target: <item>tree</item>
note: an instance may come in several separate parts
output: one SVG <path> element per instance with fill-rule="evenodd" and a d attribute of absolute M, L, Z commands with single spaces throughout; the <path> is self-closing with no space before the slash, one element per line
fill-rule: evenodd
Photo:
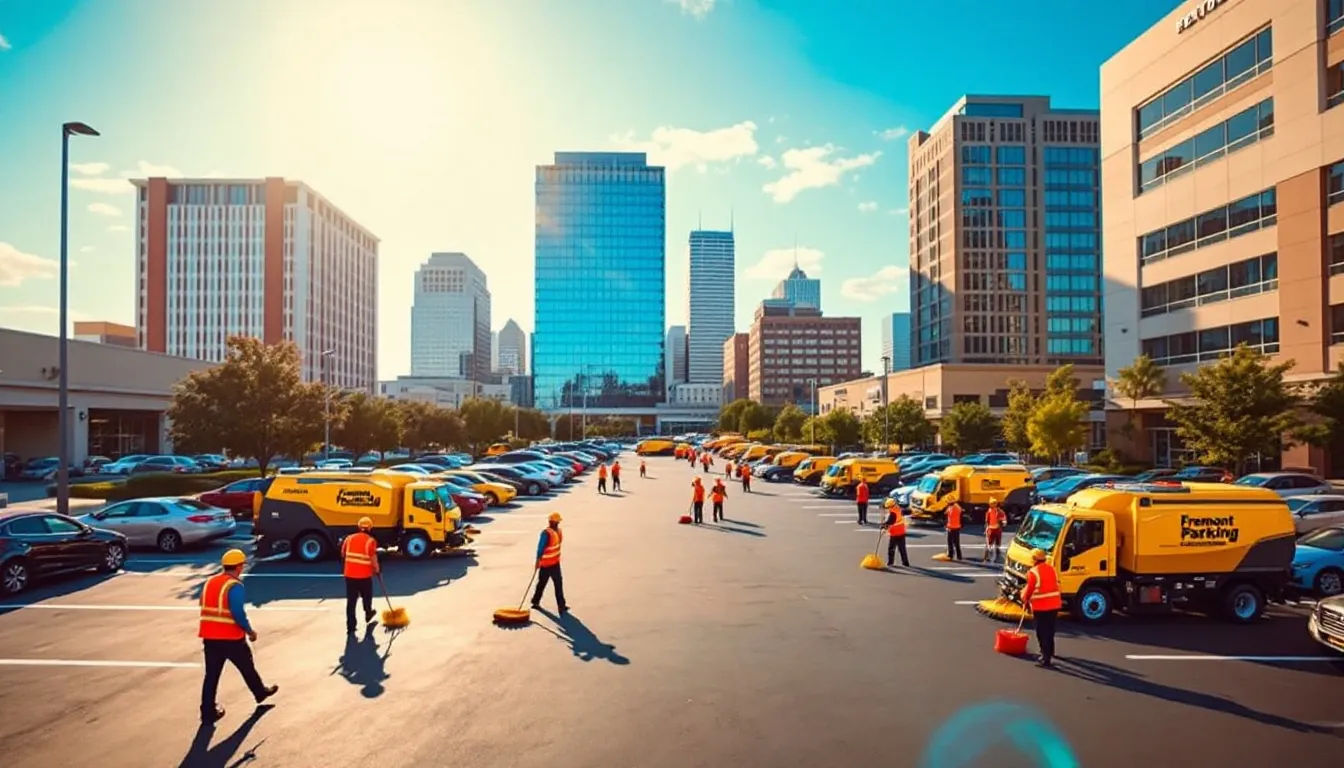
<path fill-rule="evenodd" d="M 1240 476 L 1248 459 L 1257 454 L 1277 454 L 1284 448 L 1286 436 L 1296 431 L 1302 423 L 1297 413 L 1301 396 L 1284 382 L 1284 376 L 1295 364 L 1291 361 L 1271 366 L 1260 352 L 1244 344 L 1217 362 L 1181 376 L 1194 401 L 1190 403 L 1169 403 L 1168 417 L 1177 425 L 1177 433 L 1187 448 L 1196 452 L 1201 462 L 1231 468 Z"/>
<path fill-rule="evenodd" d="M 730 432 L 739 432 L 741 427 L 742 411 L 756 403 L 748 399 L 742 398 L 723 405 L 720 410 L 718 427 L 721 431 Z"/>
<path fill-rule="evenodd" d="M 800 427 L 801 439 L 809 444 L 828 445 L 832 444 L 834 437 L 824 416 L 809 416 Z"/>
<path fill-rule="evenodd" d="M 846 409 L 837 409 L 829 412 L 823 418 L 833 445 L 843 447 L 850 446 L 860 443 L 862 439 L 863 426 L 858 417 Z"/>
<path fill-rule="evenodd" d="M 513 427 L 513 412 L 497 400 L 487 398 L 473 397 L 462 401 L 458 409 L 459 414 L 465 425 L 466 437 L 472 454 L 479 454 L 486 445 L 501 440 Z"/>
<path fill-rule="evenodd" d="M 1007 407 L 1001 421 L 1002 434 L 1006 446 L 1011 450 L 1025 456 L 1032 452 L 1032 440 L 1029 434 L 1028 425 L 1037 405 L 1037 398 L 1031 391 L 1025 381 L 1015 379 L 1008 382 L 1010 387 Z"/>
<path fill-rule="evenodd" d="M 566 413 L 557 417 L 554 428 L 554 439 L 569 441 L 583 439 L 583 419 L 579 416 Z"/>
<path fill-rule="evenodd" d="M 939 428 L 944 444 L 963 452 L 973 452 L 992 448 L 1000 432 L 1000 424 L 989 407 L 979 402 L 956 403 L 942 419 Z"/>
<path fill-rule="evenodd" d="M 802 427 L 808 417 L 797 405 L 789 404 L 784 407 L 775 418 L 773 430 L 775 439 L 787 443 L 797 442 L 802 439 Z"/>
<path fill-rule="evenodd" d="M 1059 460 L 1086 445 L 1088 430 L 1086 419 L 1088 412 L 1088 403 L 1078 401 L 1071 394 L 1067 396 L 1041 397 L 1027 424 L 1027 432 L 1030 439 L 1032 453 L 1043 456 L 1049 456 Z"/>
<path fill-rule="evenodd" d="M 1074 374 L 1075 368 L 1073 364 L 1065 364 L 1053 371 L 1047 378 L 1043 397 L 1050 397 L 1067 395 L 1076 397 L 1076 393 L 1080 386 L 1080 381 Z"/>
<path fill-rule="evenodd" d="M 1128 412 L 1124 431 L 1126 437 L 1132 440 L 1135 434 L 1138 401 L 1159 397 L 1166 390 L 1166 380 L 1165 373 L 1147 354 L 1140 354 L 1131 365 L 1118 371 L 1118 376 L 1112 385 L 1118 395 L 1131 401 L 1132 408 Z"/>
<path fill-rule="evenodd" d="M 739 422 L 737 431 L 746 434 L 754 430 L 769 429 L 774 425 L 774 413 L 768 407 L 753 401 L 747 401 L 748 405 L 741 409 Z"/>
<path fill-rule="evenodd" d="M 604 417 L 596 419 L 589 419 L 587 424 L 586 433 L 587 437 L 622 437 L 636 434 L 637 428 L 634 420 L 625 418 Z"/>
<path fill-rule="evenodd" d="M 173 399 L 167 414 L 172 423 L 171 435 L 178 450 L 203 451 L 224 450 L 236 456 L 256 458 L 263 476 L 272 460 L 283 453 L 305 450 L 322 441 L 324 428 L 324 387 L 302 382 L 297 348 L 289 342 L 269 346 L 254 338 L 237 336 L 228 339 L 225 361 L 215 367 L 194 372 L 175 385 Z M 302 460 L 302 451 L 295 458 Z"/>
<path fill-rule="evenodd" d="M 864 433 L 866 441 L 875 445 L 885 446 L 892 443 L 898 444 L 903 447 L 925 444 L 931 442 L 935 431 L 934 427 L 927 419 L 921 403 L 907 395 L 902 395 L 884 406 L 874 410 L 864 421 Z"/>
<path fill-rule="evenodd" d="M 405 446 L 413 450 L 441 449 L 466 445 L 465 426 L 458 414 L 451 410 L 427 403 L 412 401 L 401 401 L 397 403 Z"/>
<path fill-rule="evenodd" d="M 401 446 L 403 438 L 400 408 L 396 402 L 386 398 L 372 396 L 364 392 L 355 392 L 342 397 L 343 417 L 333 430 L 333 440 L 354 454 L 356 459 L 370 452 L 383 453 Z"/>
<path fill-rule="evenodd" d="M 1307 410 L 1314 418 L 1313 423 L 1304 425 L 1298 431 L 1297 436 L 1308 444 L 1328 450 L 1330 456 L 1344 456 L 1344 363 L 1341 363 L 1336 371 L 1314 391 L 1307 401 Z"/>
<path fill-rule="evenodd" d="M 545 414 L 536 409 L 526 408 L 515 408 L 516 437 L 535 440 L 551 437 L 550 423 Z"/>

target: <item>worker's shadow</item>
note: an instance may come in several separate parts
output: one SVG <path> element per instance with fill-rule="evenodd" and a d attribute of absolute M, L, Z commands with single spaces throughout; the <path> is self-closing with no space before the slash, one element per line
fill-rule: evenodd
<path fill-rule="evenodd" d="M 390 677 L 385 668 L 394 641 L 400 630 L 389 630 L 386 644 L 380 649 L 374 635 L 375 625 L 369 625 L 361 639 L 354 634 L 348 634 L 343 653 L 331 674 L 338 674 L 350 684 L 361 686 L 361 694 L 366 698 L 376 698 L 386 692 L 383 682 Z"/>
<path fill-rule="evenodd" d="M 1252 709 L 1236 701 L 1213 695 L 1165 685 L 1144 679 L 1129 671 L 1105 663 L 1071 657 L 1065 658 L 1057 657 L 1055 667 L 1064 674 L 1090 682 L 1111 686 L 1122 690 L 1151 696 L 1165 700 L 1237 716 L 1262 724 L 1305 733 L 1318 733 L 1333 734 L 1338 738 L 1344 738 L 1344 733 L 1332 728 L 1325 728 L 1281 716 Z"/>
<path fill-rule="evenodd" d="M 256 707 L 252 714 L 229 735 L 212 747 L 210 743 L 217 730 L 214 725 L 202 724 L 198 730 L 188 752 L 179 764 L 179 768 L 237 768 L 255 759 L 257 750 L 266 739 L 261 740 L 234 759 L 236 753 L 260 719 L 274 707 L 270 704 L 264 704 Z"/>
<path fill-rule="evenodd" d="M 764 537 L 768 536 L 764 532 L 747 528 L 740 528 L 712 523 L 705 523 L 700 526 L 706 529 L 755 537 Z M 722 522 L 733 522 L 725 518 Z"/>
<path fill-rule="evenodd" d="M 910 571 L 926 576 L 946 581 L 962 583 L 972 583 L 976 580 L 972 577 L 944 571 L 938 571 L 930 568 L 913 565 L 908 567 Z"/>
<path fill-rule="evenodd" d="M 580 660 L 586 662 L 596 659 L 604 659 L 615 665 L 622 666 L 630 664 L 630 660 L 616 651 L 615 646 L 603 642 L 580 620 L 571 613 L 567 613 L 558 616 L 545 608 L 537 610 L 554 621 L 559 631 L 540 625 L 568 644 L 573 655 Z"/>

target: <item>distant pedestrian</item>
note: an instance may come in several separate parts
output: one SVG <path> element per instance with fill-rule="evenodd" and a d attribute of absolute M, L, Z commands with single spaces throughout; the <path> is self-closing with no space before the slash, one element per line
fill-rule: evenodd
<path fill-rule="evenodd" d="M 551 513 L 548 518 L 548 526 L 541 534 L 538 544 L 536 566 L 538 573 L 537 585 L 531 600 L 531 608 L 538 609 L 548 583 L 553 582 L 559 613 L 564 614 L 568 613 L 569 607 L 564 594 L 562 575 L 560 565 L 563 533 L 560 529 L 561 516 L 557 513 Z"/>
<path fill-rule="evenodd" d="M 621 492 L 621 481 L 620 479 L 621 467 L 618 460 L 613 462 L 611 469 L 612 488 L 613 492 Z"/>
<path fill-rule="evenodd" d="M 211 725 L 225 716 L 225 710 L 216 701 L 218 686 L 225 662 L 232 663 L 239 672 L 258 705 L 277 693 L 278 685 L 265 686 L 256 668 L 248 641 L 255 642 L 258 636 L 245 613 L 246 597 L 240 575 L 247 558 L 241 550 L 229 549 L 221 558 L 223 572 L 208 579 L 202 589 L 200 599 L 199 636 L 203 641 L 204 667 L 200 712 L 202 724 Z"/>
<path fill-rule="evenodd" d="M 867 514 L 867 510 L 870 499 L 870 488 L 864 479 L 860 478 L 859 482 L 855 490 L 855 495 L 858 517 L 858 525 L 868 525 Z"/>
<path fill-rule="evenodd" d="M 372 607 L 373 589 L 373 578 L 380 570 L 377 554 L 377 542 L 370 533 L 373 524 L 371 518 L 365 516 L 358 521 L 358 530 L 344 539 L 341 545 L 341 552 L 346 590 L 346 602 L 347 634 L 353 634 L 357 631 L 356 612 L 356 603 L 362 599 L 365 625 L 375 622 L 376 613 Z"/>
<path fill-rule="evenodd" d="M 1055 632 L 1058 614 L 1062 607 L 1062 598 L 1059 589 L 1058 573 L 1047 561 L 1047 552 L 1038 548 L 1032 550 L 1033 566 L 1027 573 L 1026 584 L 1021 593 L 1022 602 L 1030 606 L 1040 653 L 1038 665 L 1045 668 L 1051 668 L 1055 652 Z"/>
<path fill-rule="evenodd" d="M 702 467 L 702 473 L 708 473 L 710 466 L 710 460 L 707 454 L 702 454 L 700 459 Z"/>
<path fill-rule="evenodd" d="M 730 460 L 726 462 L 725 473 L 725 477 L 732 479 L 735 475 L 735 464 Z"/>
<path fill-rule="evenodd" d="M 1001 544 L 1004 525 L 1007 521 L 1007 515 L 999 505 L 997 498 L 991 498 L 986 513 L 985 531 L 986 539 L 985 550 L 982 560 L 987 563 L 990 559 L 992 549 L 995 562 L 1001 561 Z"/>
<path fill-rule="evenodd" d="M 726 487 L 721 479 L 717 479 L 711 493 L 713 522 L 718 522 L 724 519 L 724 501 L 726 497 Z"/>
<path fill-rule="evenodd" d="M 962 555 L 960 536 L 962 525 L 963 511 L 958 502 L 953 501 L 946 510 L 946 527 L 947 555 L 949 559 L 962 560 Z"/>
<path fill-rule="evenodd" d="M 639 475 L 641 479 L 646 478 L 647 475 L 646 470 L 646 463 L 644 460 L 640 460 Z"/>
<path fill-rule="evenodd" d="M 599 494 L 606 494 L 607 486 L 608 469 L 605 463 L 600 463 L 598 473 L 598 483 L 597 490 Z"/>
<path fill-rule="evenodd" d="M 745 464 L 741 464 L 738 469 L 744 493 L 750 493 L 751 475 L 752 477 L 750 465 Z"/>
<path fill-rule="evenodd" d="M 692 483 L 692 487 L 693 491 L 692 496 L 693 520 L 694 524 L 701 524 L 703 521 L 703 507 L 705 499 L 705 489 L 699 477 L 694 477 Z"/>
<path fill-rule="evenodd" d="M 906 545 L 906 521 L 899 506 L 894 499 L 889 498 L 883 503 L 888 512 L 884 524 L 887 528 L 888 539 L 887 560 L 887 567 L 894 567 L 894 554 L 899 551 L 902 566 L 909 567 Z"/>

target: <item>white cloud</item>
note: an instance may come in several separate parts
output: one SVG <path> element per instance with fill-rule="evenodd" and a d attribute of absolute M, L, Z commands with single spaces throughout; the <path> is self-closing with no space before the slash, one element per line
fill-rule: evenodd
<path fill-rule="evenodd" d="M 691 16 L 698 20 L 702 20 L 708 16 L 714 9 L 718 0 L 665 0 L 665 2 L 674 3 L 678 5 L 683 13 Z"/>
<path fill-rule="evenodd" d="M 901 125 L 879 131 L 875 131 L 875 135 L 885 141 L 890 141 L 902 138 L 910 134 L 910 129 L 905 126 Z"/>
<path fill-rule="evenodd" d="M 101 202 L 95 202 L 88 205 L 88 210 L 92 213 L 105 216 L 114 217 L 121 215 L 121 210 L 109 204 Z"/>
<path fill-rule="evenodd" d="M 92 252 L 96 250 L 95 246 L 87 245 L 81 247 L 80 250 L 81 253 L 87 253 Z"/>
<path fill-rule="evenodd" d="M 2 35 L 0 35 L 0 51 L 6 51 L 11 49 L 11 45 L 7 39 Z"/>
<path fill-rule="evenodd" d="M 182 177 L 183 173 L 179 170 L 171 166 L 160 165 L 141 160 L 137 164 L 137 169 L 130 171 L 123 171 L 122 175 L 128 178 L 153 177 L 178 178 Z"/>
<path fill-rule="evenodd" d="M 20 251 L 17 247 L 5 242 L 0 242 L 0 286 L 9 287 L 16 287 L 22 284 L 25 280 L 35 278 L 52 278 L 57 274 L 59 265 L 54 261 Z"/>
<path fill-rule="evenodd" d="M 879 206 L 875 201 L 866 201 L 858 204 L 858 211 L 866 213 L 876 211 Z"/>
<path fill-rule="evenodd" d="M 788 203 L 804 190 L 837 185 L 847 172 L 873 164 L 882 153 L 876 152 L 861 154 L 853 157 L 829 159 L 836 149 L 832 144 L 820 146 L 786 150 L 782 156 L 783 165 L 790 172 L 778 180 L 763 185 L 763 190 L 779 203 Z"/>
<path fill-rule="evenodd" d="M 888 215 L 899 216 L 908 216 L 908 208 L 903 207 L 897 208 L 888 211 Z"/>
<path fill-rule="evenodd" d="M 775 159 L 768 155 L 762 155 L 756 160 L 759 164 L 768 169 L 772 169 L 776 167 L 777 163 Z"/>
<path fill-rule="evenodd" d="M 880 269 L 871 276 L 847 279 L 842 282 L 841 293 L 843 297 L 862 302 L 872 302 L 907 289 L 909 272 L 907 267 L 888 266 Z"/>
<path fill-rule="evenodd" d="M 648 152 L 650 163 L 666 166 L 670 172 L 692 164 L 701 173 L 706 172 L 709 164 L 726 162 L 756 155 L 759 148 L 755 139 L 756 123 L 745 121 L 732 126 L 704 131 L 683 128 L 663 127 L 656 128 L 648 140 L 636 140 L 632 131 L 624 136 L 613 136 L 612 141 L 626 149 Z"/>
<path fill-rule="evenodd" d="M 110 225 L 107 229 L 107 231 L 112 232 L 120 232 L 129 231 L 129 227 L 127 225 L 116 224 Z"/>
<path fill-rule="evenodd" d="M 95 178 L 74 178 L 69 181 L 70 186 L 77 189 L 108 194 L 131 194 L 135 188 L 126 179 Z"/>
<path fill-rule="evenodd" d="M 777 281 L 785 278 L 796 264 L 813 278 L 821 272 L 824 253 L 815 249 L 803 247 L 774 249 L 767 251 L 757 263 L 747 268 L 743 276 L 747 279 Z"/>
<path fill-rule="evenodd" d="M 782 135 L 775 137 L 775 144 L 782 144 L 786 142 L 787 138 Z"/>
<path fill-rule="evenodd" d="M 92 162 L 88 163 L 73 163 L 68 167 L 78 173 L 91 176 L 97 176 L 107 171 L 110 167 L 108 163 L 102 162 Z"/>

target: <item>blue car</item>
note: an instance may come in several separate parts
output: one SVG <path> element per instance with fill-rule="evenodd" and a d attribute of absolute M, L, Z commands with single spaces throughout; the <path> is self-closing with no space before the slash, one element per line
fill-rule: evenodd
<path fill-rule="evenodd" d="M 1298 591 L 1324 598 L 1344 593 L 1344 527 L 1332 526 L 1319 529 L 1298 539 L 1292 567 L 1292 586 Z"/>
<path fill-rule="evenodd" d="M 1084 489 L 1110 482 L 1122 482 L 1129 479 L 1123 476 L 1103 474 L 1086 474 L 1060 478 L 1037 487 L 1035 493 L 1035 502 L 1055 503 L 1066 501 L 1068 497 Z"/>

